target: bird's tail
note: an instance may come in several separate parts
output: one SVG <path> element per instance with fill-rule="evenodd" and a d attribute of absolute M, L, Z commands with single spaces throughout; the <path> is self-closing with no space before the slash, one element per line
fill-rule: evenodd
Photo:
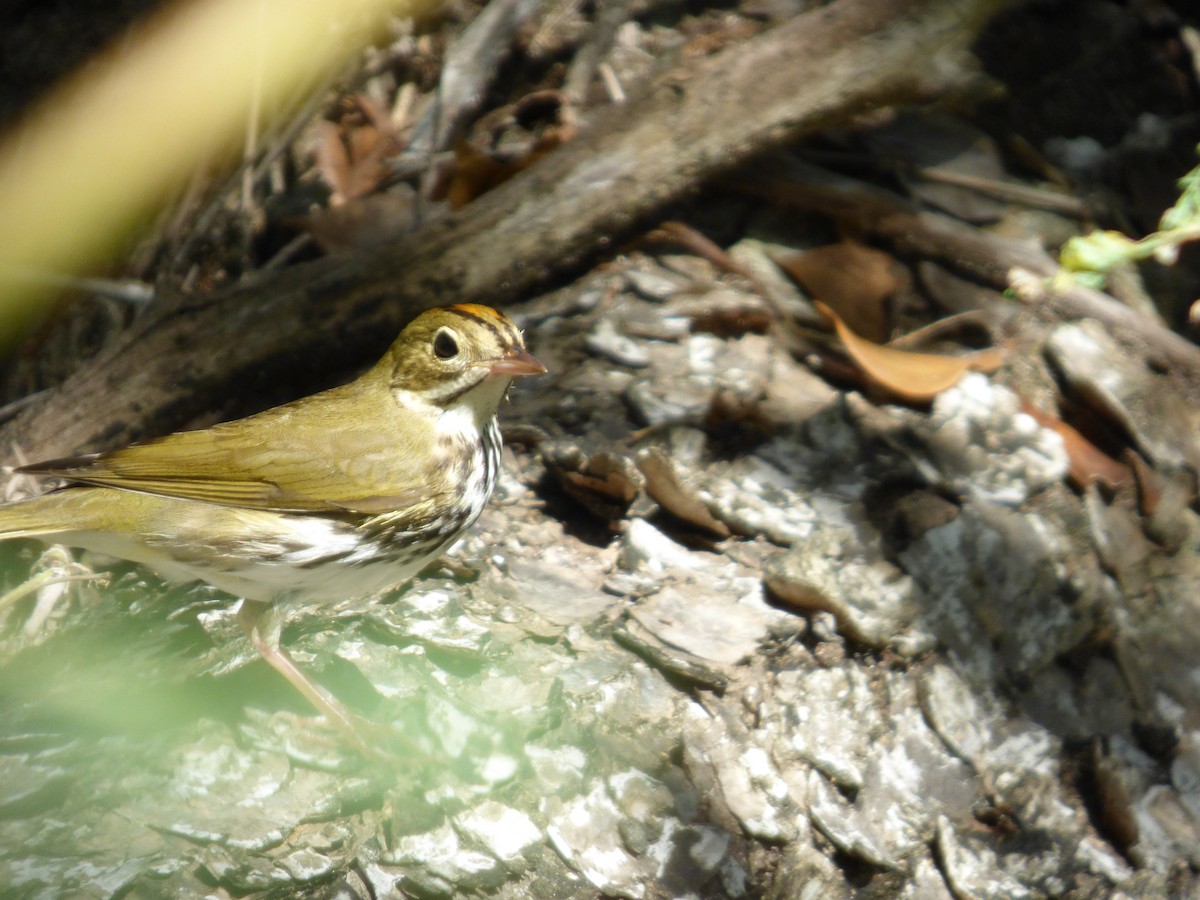
<path fill-rule="evenodd" d="M 26 500 L 19 501 L 0 506 L 0 540 L 30 537 L 46 538 L 90 529 L 95 526 L 96 509 L 76 490 L 66 489 L 51 492 Z"/>

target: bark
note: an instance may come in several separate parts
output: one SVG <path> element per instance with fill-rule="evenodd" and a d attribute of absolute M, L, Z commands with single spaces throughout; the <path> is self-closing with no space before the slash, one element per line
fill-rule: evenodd
<path fill-rule="evenodd" d="M 889 0 L 840 0 L 748 41 L 661 75 L 635 103 L 600 114 L 578 138 L 533 168 L 446 219 L 367 251 L 311 263 L 212 296 L 188 298 L 147 316 L 4 430 L 3 446 L 37 459 L 120 445 L 145 434 L 170 430 L 207 408 L 233 384 L 278 382 L 314 365 L 365 363 L 412 314 L 431 305 L 455 302 L 511 303 L 547 277 L 582 263 L 671 201 L 765 149 L 880 105 L 911 102 L 937 96 L 963 81 L 972 68 L 967 48 L 985 23 L 1012 0 Z"/>

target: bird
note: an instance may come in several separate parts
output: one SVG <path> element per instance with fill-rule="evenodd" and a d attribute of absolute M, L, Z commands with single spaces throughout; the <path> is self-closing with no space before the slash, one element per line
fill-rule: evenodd
<path fill-rule="evenodd" d="M 349 383 L 237 420 L 140 442 L 118 450 L 21 466 L 18 473 L 62 479 L 66 485 L 32 498 L 0 506 L 0 539 L 29 538 L 98 552 L 142 564 L 171 581 L 204 581 L 240 600 L 235 618 L 262 658 L 296 688 L 332 724 L 361 744 L 360 722 L 330 691 L 307 675 L 279 643 L 289 609 L 375 595 L 405 583 L 443 553 L 479 517 L 496 485 L 500 460 L 499 408 L 515 378 L 546 373 L 546 368 L 526 350 L 521 332 L 504 313 L 479 304 L 459 304 L 425 310 L 406 326 L 378 363 Z"/>

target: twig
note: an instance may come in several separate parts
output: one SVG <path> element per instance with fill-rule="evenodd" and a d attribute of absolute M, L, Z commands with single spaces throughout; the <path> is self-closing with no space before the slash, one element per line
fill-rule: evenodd
<path fill-rule="evenodd" d="M 245 183 L 245 171 L 251 170 L 250 183 L 258 183 L 270 167 L 292 144 L 312 119 L 316 110 L 325 100 L 325 95 L 330 85 L 343 78 L 345 72 L 324 81 L 309 97 L 297 103 L 295 113 L 278 131 L 276 137 L 265 146 L 259 159 L 243 158 L 242 164 L 224 180 L 219 188 L 209 194 L 209 178 L 199 177 L 189 189 L 189 193 L 179 205 L 175 215 L 180 227 L 186 221 L 190 230 L 175 254 L 176 264 L 190 260 L 195 251 L 195 244 L 209 236 L 218 217 L 226 212 L 226 198 Z M 205 207 L 197 212 L 193 207 L 195 197 L 206 193 L 209 198 Z"/>
<path fill-rule="evenodd" d="M 1087 211 L 1084 202 L 1078 198 L 1052 190 L 971 175 L 937 167 L 916 168 L 912 173 L 923 180 L 962 187 L 999 200 L 1060 213 L 1082 219 Z"/>
<path fill-rule="evenodd" d="M 573 106 L 578 107 L 585 104 L 589 87 L 598 71 L 605 80 L 609 93 L 613 96 L 614 85 L 619 92 L 620 86 L 610 68 L 606 72 L 599 67 L 612 47 L 621 26 L 630 19 L 633 12 L 633 0 L 611 0 L 600 6 L 598 15 L 584 42 L 570 64 L 564 82 L 563 92 Z"/>
<path fill-rule="evenodd" d="M 152 301 L 156 295 L 153 285 L 134 279 L 112 279 L 93 277 L 82 277 L 50 272 L 39 273 L 27 273 L 16 276 L 37 283 L 87 295 L 99 296 L 136 306 L 143 305 Z"/>
<path fill-rule="evenodd" d="M 468 119 L 481 103 L 503 57 L 508 52 L 516 32 L 541 6 L 540 0 L 492 0 L 464 31 L 447 56 L 437 91 L 437 99 L 413 130 L 407 150 L 400 158 L 407 156 L 424 157 L 447 148 L 458 135 Z"/>

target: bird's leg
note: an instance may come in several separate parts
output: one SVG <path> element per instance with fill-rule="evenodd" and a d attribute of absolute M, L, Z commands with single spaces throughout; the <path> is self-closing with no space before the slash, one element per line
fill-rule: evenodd
<path fill-rule="evenodd" d="M 237 611 L 237 620 L 256 649 L 264 660 L 292 684 L 330 722 L 350 738 L 357 746 L 366 748 L 363 736 L 360 732 L 358 719 L 326 689 L 309 678 L 281 646 L 282 616 L 268 603 L 243 599 Z"/>

